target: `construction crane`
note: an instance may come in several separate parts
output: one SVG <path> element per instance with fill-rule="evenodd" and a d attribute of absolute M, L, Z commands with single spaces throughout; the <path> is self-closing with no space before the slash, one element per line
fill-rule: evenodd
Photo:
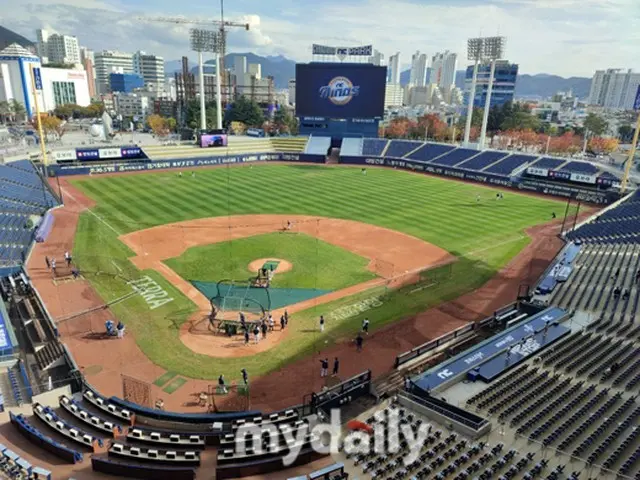
<path fill-rule="evenodd" d="M 247 31 L 250 30 L 250 23 L 245 23 L 222 20 L 193 20 L 183 17 L 167 17 L 161 16 L 145 17 L 143 16 L 136 19 L 147 22 L 166 23 L 201 25 L 210 25 L 217 26 L 221 34 L 222 41 L 221 44 L 221 49 L 220 53 L 222 62 L 226 53 L 226 27 L 239 27 L 243 28 Z"/>
<path fill-rule="evenodd" d="M 213 25 L 218 27 L 219 31 L 219 46 L 216 55 L 216 80 L 217 128 L 222 129 L 222 110 L 221 101 L 222 79 L 221 73 L 224 72 L 224 60 L 226 53 L 226 27 L 241 27 L 248 31 L 250 28 L 250 23 L 245 23 L 229 21 L 224 21 L 224 0 L 220 0 L 221 20 L 193 20 L 182 17 L 166 17 L 162 16 L 148 17 L 137 17 L 138 20 L 151 22 L 200 25 Z M 201 130 L 206 130 L 205 97 L 202 52 L 199 53 L 200 112 L 201 120 Z"/>

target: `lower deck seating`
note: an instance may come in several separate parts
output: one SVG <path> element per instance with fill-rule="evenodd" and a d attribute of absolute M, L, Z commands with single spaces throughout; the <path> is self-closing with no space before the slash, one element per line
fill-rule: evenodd
<path fill-rule="evenodd" d="M 188 451 L 182 450 L 177 450 L 154 448 L 145 448 L 114 442 L 108 450 L 110 456 L 111 455 L 128 458 L 143 462 L 162 463 L 180 465 L 187 465 L 200 466 L 200 452 L 193 450 Z"/>
<path fill-rule="evenodd" d="M 10 421 L 20 432 L 33 443 L 38 445 L 53 454 L 69 463 L 77 463 L 83 461 L 83 455 L 79 452 L 71 449 L 42 434 L 39 430 L 32 426 L 22 414 L 17 415 L 10 413 Z"/>
<path fill-rule="evenodd" d="M 174 466 L 142 464 L 135 464 L 129 463 L 115 459 L 94 455 L 91 459 L 92 467 L 94 471 L 122 478 L 136 478 L 152 480 L 195 480 L 195 469 L 187 466 Z"/>

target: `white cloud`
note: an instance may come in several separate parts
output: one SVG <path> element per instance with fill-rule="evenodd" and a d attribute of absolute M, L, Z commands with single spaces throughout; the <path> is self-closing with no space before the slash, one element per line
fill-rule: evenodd
<path fill-rule="evenodd" d="M 459 68 L 465 67 L 466 38 L 475 36 L 500 34 L 507 37 L 506 57 L 519 64 L 522 73 L 551 73 L 567 76 L 575 75 L 590 76 L 595 69 L 616 67 L 640 69 L 637 47 L 640 43 L 640 4 L 635 0 L 469 0 L 463 2 L 434 0 L 393 1 L 359 0 L 349 3 L 326 0 L 320 3 L 303 0 L 275 0 L 257 3 L 239 1 L 229 5 L 226 17 L 252 24 L 250 30 L 229 29 L 228 51 L 253 51 L 260 54 L 282 54 L 300 61 L 309 61 L 311 43 L 358 45 L 371 43 L 386 55 L 400 50 L 404 64 L 416 49 L 431 54 L 446 49 L 459 52 Z M 171 60 L 188 53 L 188 26 L 139 22 L 135 17 L 139 14 L 153 15 L 172 8 L 161 0 L 153 7 L 158 11 L 139 13 L 122 4 L 107 0 L 26 0 L 4 0 L 1 23 L 32 39 L 35 29 L 48 24 L 60 32 L 78 35 L 81 43 L 95 49 L 147 50 Z M 192 10 L 193 18 L 200 18 L 209 7 L 195 0 Z"/>

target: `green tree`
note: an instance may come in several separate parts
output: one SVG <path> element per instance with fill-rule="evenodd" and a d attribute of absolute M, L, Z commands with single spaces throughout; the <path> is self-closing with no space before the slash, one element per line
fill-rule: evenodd
<path fill-rule="evenodd" d="M 5 101 L 0 101 L 0 119 L 2 123 L 6 123 L 7 119 L 11 114 L 11 108 L 9 102 Z"/>
<path fill-rule="evenodd" d="M 198 100 L 191 100 L 186 107 L 186 116 L 185 121 L 187 126 L 193 129 L 200 130 L 200 105 Z M 216 103 L 213 101 L 205 103 L 205 110 L 207 125 L 207 129 L 215 129 L 217 124 L 216 117 Z"/>
<path fill-rule="evenodd" d="M 594 113 L 589 113 L 586 118 L 584 122 L 584 128 L 589 131 L 592 135 L 600 136 L 606 133 L 608 129 L 608 125 L 607 121 L 603 118 Z"/>
<path fill-rule="evenodd" d="M 23 104 L 16 100 L 17 99 L 12 99 L 9 104 L 10 106 L 11 112 L 15 119 L 21 119 L 25 117 L 27 112 Z"/>
<path fill-rule="evenodd" d="M 166 123 L 167 127 L 171 132 L 175 132 L 177 124 L 176 118 L 170 117 L 166 119 Z"/>
<path fill-rule="evenodd" d="M 227 125 L 234 121 L 239 121 L 250 127 L 260 127 L 264 122 L 264 115 L 262 110 L 257 103 L 243 96 L 242 96 L 233 103 L 225 116 L 225 124 Z"/>
<path fill-rule="evenodd" d="M 93 118 L 97 118 L 102 116 L 105 110 L 104 104 L 101 102 L 93 102 L 87 107 L 86 108 L 86 112 L 87 116 L 89 116 Z"/>
<path fill-rule="evenodd" d="M 634 130 L 632 126 L 630 125 L 620 125 L 618 128 L 618 135 L 620 139 L 623 143 L 629 143 L 631 142 L 633 138 Z"/>

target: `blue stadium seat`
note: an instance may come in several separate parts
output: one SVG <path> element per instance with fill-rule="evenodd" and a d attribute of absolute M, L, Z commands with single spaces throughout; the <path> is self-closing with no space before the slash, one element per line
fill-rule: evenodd
<path fill-rule="evenodd" d="M 479 171 L 494 163 L 500 159 L 505 157 L 510 154 L 508 152 L 484 151 L 478 155 L 464 162 L 457 165 L 458 168 L 463 168 L 463 169 Z"/>
<path fill-rule="evenodd" d="M 559 159 L 548 157 L 543 157 L 530 166 L 534 168 L 549 169 L 555 169 L 564 164 L 566 160 Z"/>
<path fill-rule="evenodd" d="M 432 163 L 445 166 L 454 166 L 480 153 L 478 150 L 469 149 L 463 148 L 456 148 L 443 155 L 432 161 Z M 411 156 L 407 158 L 413 158 L 413 154 Z M 415 152 L 417 153 L 421 151 Z"/>
<path fill-rule="evenodd" d="M 396 140 L 392 140 L 385 154 L 385 157 L 391 157 L 398 158 L 403 157 L 410 152 L 421 146 L 423 142 L 416 141 Z"/>
<path fill-rule="evenodd" d="M 381 156 L 382 153 L 388 142 L 389 141 L 385 139 L 369 138 L 365 138 L 363 143 L 362 156 Z"/>
<path fill-rule="evenodd" d="M 432 143 L 426 143 L 417 150 L 406 156 L 407 159 L 417 160 L 427 162 L 438 159 L 437 163 L 439 163 L 439 158 L 437 158 L 451 151 L 456 147 L 449 145 L 438 144 Z"/>
<path fill-rule="evenodd" d="M 533 162 L 537 157 L 527 155 L 515 154 L 511 155 L 486 169 L 485 172 L 501 175 L 509 176 L 517 169 L 528 163 Z"/>
<path fill-rule="evenodd" d="M 599 172 L 599 168 L 591 163 L 583 162 L 571 161 L 561 168 L 560 171 L 564 171 L 571 172 L 587 174 L 595 174 Z"/>

